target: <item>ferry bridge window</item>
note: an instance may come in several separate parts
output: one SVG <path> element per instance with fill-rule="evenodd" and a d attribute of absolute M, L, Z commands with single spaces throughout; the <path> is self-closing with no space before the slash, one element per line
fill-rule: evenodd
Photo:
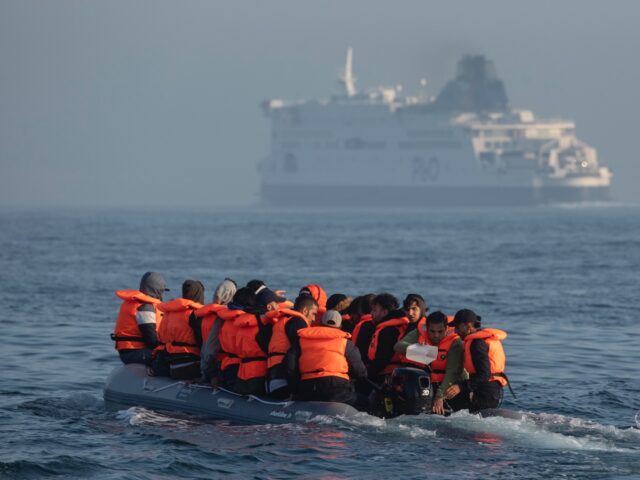
<path fill-rule="evenodd" d="M 296 158 L 292 153 L 288 153 L 287 155 L 286 153 L 283 163 L 283 168 L 285 172 L 290 173 L 296 173 L 298 170 L 298 162 Z"/>

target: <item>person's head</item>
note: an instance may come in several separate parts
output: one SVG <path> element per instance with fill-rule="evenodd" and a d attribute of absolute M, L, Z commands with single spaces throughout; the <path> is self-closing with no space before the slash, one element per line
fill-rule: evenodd
<path fill-rule="evenodd" d="M 196 302 L 201 304 L 204 303 L 204 296 L 205 288 L 202 282 L 196 280 L 192 280 L 188 279 L 183 282 L 182 287 L 182 298 Z"/>
<path fill-rule="evenodd" d="M 348 312 L 350 315 L 353 322 L 358 323 L 363 315 L 371 313 L 371 302 L 375 295 L 371 293 L 365 295 L 356 297 L 354 299 L 349 307 Z"/>
<path fill-rule="evenodd" d="M 246 287 L 251 289 L 253 292 L 257 294 L 261 289 L 266 288 L 266 285 L 264 281 L 258 279 L 254 279 L 249 281 L 246 285 Z"/>
<path fill-rule="evenodd" d="M 315 299 L 311 296 L 307 294 L 301 294 L 296 298 L 293 309 L 301 314 L 306 317 L 309 322 L 313 322 L 315 320 L 318 309 L 318 304 Z"/>
<path fill-rule="evenodd" d="M 347 313 L 350 305 L 352 302 L 352 298 L 340 293 L 337 293 L 330 296 L 327 300 L 326 306 L 327 310 L 335 310 L 343 314 Z"/>
<path fill-rule="evenodd" d="M 234 295 L 231 303 L 235 305 L 247 308 L 254 307 L 256 306 L 256 297 L 254 292 L 251 288 L 247 287 L 243 287 L 238 289 Z"/>
<path fill-rule="evenodd" d="M 324 326 L 335 328 L 340 328 L 342 324 L 342 316 L 338 311 L 334 310 L 327 310 L 323 316 L 321 323 L 323 327 Z"/>
<path fill-rule="evenodd" d="M 279 303 L 286 301 L 286 299 L 277 295 L 277 294 L 268 288 L 264 288 L 260 289 L 256 296 L 256 302 L 258 306 L 267 310 L 268 311 L 277 310 L 279 307 Z"/>
<path fill-rule="evenodd" d="M 425 301 L 423 297 L 418 294 L 413 293 L 407 295 L 403 302 L 403 309 L 412 323 L 418 322 L 422 317 L 424 317 L 428 309 Z"/>
<path fill-rule="evenodd" d="M 305 294 L 310 295 L 315 299 L 317 303 L 319 308 L 326 308 L 327 298 L 326 293 L 322 287 L 316 284 L 310 284 L 300 288 L 299 295 Z"/>
<path fill-rule="evenodd" d="M 229 278 L 225 278 L 222 282 L 219 283 L 215 290 L 213 298 L 213 304 L 227 305 L 230 301 L 231 302 L 237 290 L 237 285 L 235 281 Z"/>
<path fill-rule="evenodd" d="M 139 289 L 142 293 L 151 297 L 156 298 L 161 300 L 164 292 L 169 291 L 166 287 L 165 281 L 163 277 L 160 273 L 156 272 L 146 272 L 142 277 L 140 283 Z"/>
<path fill-rule="evenodd" d="M 437 311 L 427 315 L 425 327 L 427 336 L 431 344 L 438 345 L 447 334 L 448 322 L 447 316 L 442 311 Z"/>
<path fill-rule="evenodd" d="M 373 298 L 371 304 L 371 312 L 372 318 L 375 323 L 378 323 L 386 316 L 392 311 L 398 309 L 399 304 L 395 296 L 389 293 L 380 293 Z"/>
<path fill-rule="evenodd" d="M 463 339 L 474 332 L 481 327 L 481 317 L 471 310 L 467 309 L 462 309 L 455 314 L 454 319 L 449 326 L 455 327 L 455 332 Z"/>

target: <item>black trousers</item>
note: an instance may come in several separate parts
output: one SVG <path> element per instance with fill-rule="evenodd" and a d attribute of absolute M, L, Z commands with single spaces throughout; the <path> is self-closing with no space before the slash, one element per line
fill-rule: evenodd
<path fill-rule="evenodd" d="M 358 402 L 358 397 L 351 382 L 342 378 L 330 376 L 299 381 L 298 385 L 296 399 L 306 401 L 313 401 L 336 402 L 345 403 L 350 405 L 354 405 Z"/>
<path fill-rule="evenodd" d="M 121 361 L 125 364 L 138 363 L 148 365 L 150 365 L 152 361 L 152 350 L 147 348 L 142 349 L 134 349 L 120 350 L 118 351 Z"/>
<path fill-rule="evenodd" d="M 470 413 L 476 413 L 481 410 L 498 408 L 500 404 L 502 396 L 502 385 L 497 381 L 491 381 L 480 384 L 473 392 L 471 392 L 469 409 Z"/>

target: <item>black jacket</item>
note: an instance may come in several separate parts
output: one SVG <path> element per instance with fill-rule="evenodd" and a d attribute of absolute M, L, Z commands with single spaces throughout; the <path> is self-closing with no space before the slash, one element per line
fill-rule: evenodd
<path fill-rule="evenodd" d="M 475 368 L 476 372 L 474 375 L 470 376 L 469 380 L 465 381 L 461 386 L 464 390 L 474 391 L 488 382 L 491 375 L 491 371 L 489 357 L 488 355 L 489 347 L 485 341 L 481 339 L 476 339 L 471 342 L 470 351 L 471 359 Z"/>
<path fill-rule="evenodd" d="M 377 348 L 373 360 L 369 359 L 368 370 L 369 379 L 377 379 L 380 373 L 390 362 L 395 353 L 394 348 L 395 344 L 400 340 L 400 333 L 398 328 L 389 326 L 382 329 L 378 336 Z M 404 310 L 394 310 L 383 318 L 380 323 L 396 318 L 406 317 Z M 374 325 L 374 332 L 376 327 Z"/>

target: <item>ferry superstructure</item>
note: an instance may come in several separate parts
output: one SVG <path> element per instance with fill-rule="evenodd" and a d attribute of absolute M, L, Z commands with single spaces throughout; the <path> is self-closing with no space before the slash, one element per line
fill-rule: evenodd
<path fill-rule="evenodd" d="M 310 100 L 290 103 L 276 99 L 263 102 L 263 110 L 271 122 L 270 152 L 259 164 L 262 200 L 269 204 L 298 205 L 442 206 L 521 205 L 558 202 L 607 201 L 610 197 L 611 170 L 599 164 L 596 150 L 576 137 L 574 122 L 569 120 L 537 119 L 531 111 L 510 109 L 503 83 L 496 75 L 493 63 L 478 55 L 466 55 L 458 64 L 456 78 L 448 82 L 437 96 L 429 98 L 423 93 L 416 96 L 403 96 L 401 87 L 379 88 L 358 92 L 352 70 L 352 50 L 348 49 L 344 70 L 339 79 L 342 91 L 326 100 Z"/>

